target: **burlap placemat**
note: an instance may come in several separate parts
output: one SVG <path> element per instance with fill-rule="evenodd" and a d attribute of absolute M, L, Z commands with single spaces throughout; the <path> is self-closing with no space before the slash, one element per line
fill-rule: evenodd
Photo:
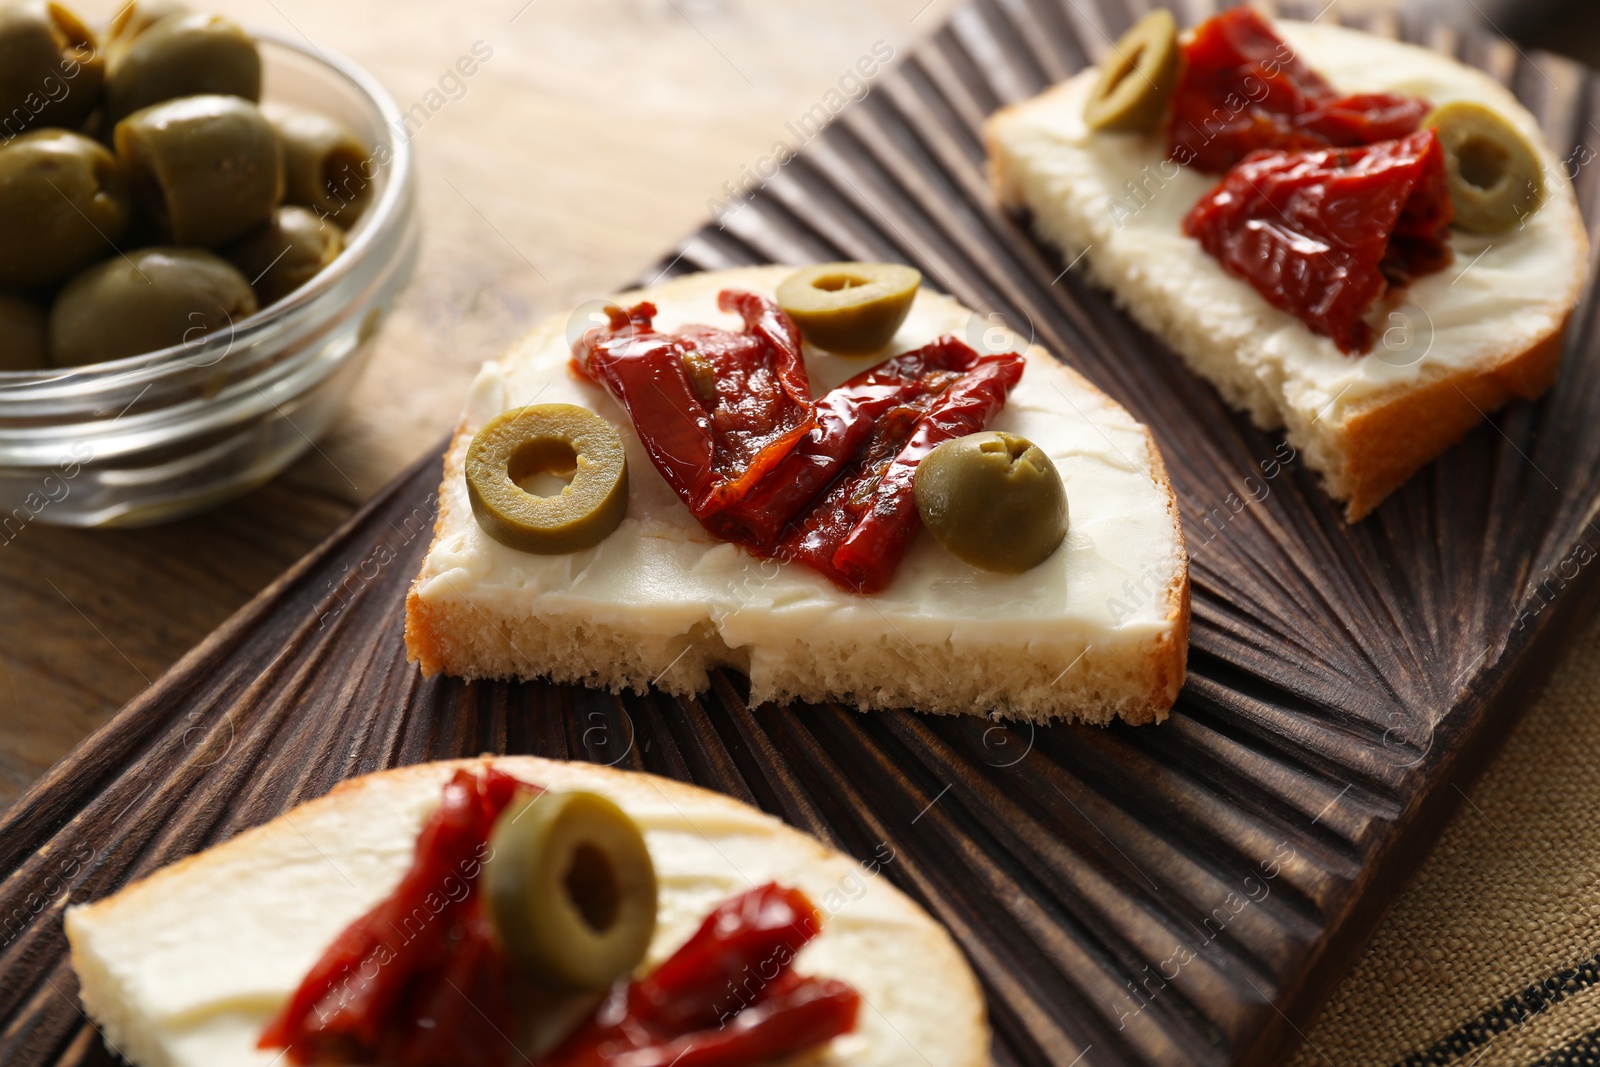
<path fill-rule="evenodd" d="M 1600 772 L 1600 630 L 1592 625 L 1480 781 L 1462 800 L 1461 809 L 1412 884 L 1405 890 L 1362 959 L 1336 992 L 1293 1062 L 1294 1067 L 1381 1067 L 1423 1065 L 1506 1067 L 1600 1065 Z"/>

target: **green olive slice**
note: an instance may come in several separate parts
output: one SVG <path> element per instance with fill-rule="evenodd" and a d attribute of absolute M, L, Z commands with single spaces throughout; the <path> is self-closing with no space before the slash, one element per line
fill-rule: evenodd
<path fill-rule="evenodd" d="M 915 474 L 914 492 L 919 514 L 930 532 L 956 557 L 980 569 L 1006 573 L 1022 573 L 1047 559 L 1063 541 L 1068 525 L 1068 501 L 1060 475 L 1046 453 L 1024 437 L 1004 432 L 986 431 L 943 442 L 920 461 Z"/>
<path fill-rule="evenodd" d="M 1438 107 L 1425 119 L 1425 125 L 1435 129 L 1445 156 L 1454 225 L 1470 232 L 1485 234 L 1502 233 L 1514 227 L 1539 209 L 1544 197 L 1543 170 L 1538 153 L 1522 133 L 1496 111 L 1476 102 L 1456 101 Z"/>
<path fill-rule="evenodd" d="M 1099 77 L 1084 108 L 1085 121 L 1091 130 L 1148 132 L 1159 124 L 1177 84 L 1180 54 L 1175 20 L 1169 10 L 1157 9 L 1144 16 L 1119 38 L 1101 66 Z"/>
<path fill-rule="evenodd" d="M 884 349 L 908 315 L 922 278 L 918 271 L 905 265 L 884 263 L 838 262 L 808 267 L 788 277 L 777 289 L 777 302 L 793 318 L 806 341 L 829 352 L 850 356 L 869 355 Z"/>
<path fill-rule="evenodd" d="M 563 554 L 591 547 L 610 535 L 625 516 L 628 492 L 626 454 L 620 435 L 609 423 L 584 408 L 566 404 L 546 404 L 507 410 L 480 429 L 469 446 L 465 463 L 466 482 L 474 517 L 488 535 L 513 548 L 539 554 Z M 540 475 L 570 476 L 570 483 L 551 495 L 536 495 L 518 483 Z"/>
<path fill-rule="evenodd" d="M 508 956 L 523 974 L 539 985 L 558 990 L 601 991 L 631 972 L 643 958 L 655 931 L 657 888 L 653 864 L 640 829 L 615 803 L 594 793 L 548 791 L 511 803 L 495 822 L 482 883 L 495 931 Z"/>

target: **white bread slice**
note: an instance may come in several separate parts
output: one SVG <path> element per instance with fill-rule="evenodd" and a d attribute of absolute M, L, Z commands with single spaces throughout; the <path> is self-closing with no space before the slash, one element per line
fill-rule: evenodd
<path fill-rule="evenodd" d="M 752 703 L 841 700 L 862 707 L 1107 722 L 1117 716 L 1136 723 L 1164 719 L 1182 682 L 1187 647 L 1189 575 L 1177 510 L 1161 457 L 1147 430 L 1115 403 L 1037 346 L 1027 350 L 1026 372 L 991 427 L 1023 434 L 1048 451 L 1065 480 L 1071 514 L 1068 540 L 1051 558 L 1023 575 L 993 575 L 963 564 L 922 532 L 889 587 L 870 598 L 842 592 L 805 566 L 763 561 L 706 533 L 651 466 L 625 413 L 604 391 L 573 376 L 565 320 L 552 318 L 480 374 L 446 461 L 434 541 L 407 600 L 408 653 L 424 670 L 470 677 L 542 677 L 641 692 L 653 684 L 672 694 L 693 694 L 709 687 L 708 670 L 726 664 L 750 676 Z M 486 537 L 469 512 L 461 463 L 472 436 L 493 414 L 536 401 L 574 403 L 598 412 L 620 430 L 628 451 L 630 499 L 624 524 L 599 546 L 568 556 L 540 556 L 514 551 Z M 625 307 L 643 299 L 657 304 L 660 330 L 699 322 L 738 330 L 740 320 L 715 308 L 718 291 L 731 287 L 770 296 L 793 267 L 760 267 L 692 275 L 615 298 Z M 922 346 L 944 333 L 973 337 L 974 315 L 949 297 L 923 290 L 890 348 L 897 352 Z M 819 394 L 872 364 L 806 349 L 812 389 Z M 1007 334 L 1003 343 L 1022 351 L 1027 342 Z"/>
<path fill-rule="evenodd" d="M 1478 101 L 1503 114 L 1538 147 L 1545 164 L 1546 202 L 1519 230 L 1489 238 L 1452 231 L 1455 264 L 1413 283 L 1400 306 L 1382 309 L 1377 326 L 1382 335 L 1369 354 L 1352 359 L 1232 276 L 1181 231 L 1181 219 L 1217 179 L 1169 161 L 1163 131 L 1148 135 L 1089 133 L 1081 116 L 1097 73 L 1092 69 L 991 117 L 987 130 L 993 185 L 1003 206 L 1030 211 L 1035 232 L 1071 260 L 1086 252 L 1087 271 L 1135 320 L 1165 341 L 1263 429 L 1286 428 L 1288 439 L 1355 521 L 1492 411 L 1514 397 L 1535 397 L 1555 381 L 1566 321 L 1582 290 L 1587 268 L 1587 238 L 1565 166 L 1546 146 L 1535 119 L 1490 76 L 1422 48 L 1343 28 L 1277 20 L 1273 25 L 1298 56 L 1343 92 L 1389 92 L 1420 96 L 1437 105 L 1456 100 Z"/>
<path fill-rule="evenodd" d="M 944 929 L 880 875 L 895 859 L 892 843 L 859 863 L 745 804 L 684 783 L 587 764 L 516 756 L 427 763 L 344 781 L 328 794 L 92 904 L 68 908 L 65 922 L 84 1007 L 112 1048 L 138 1067 L 268 1067 L 282 1056 L 253 1047 L 264 1025 L 340 931 L 390 892 L 410 863 L 416 835 L 454 770 L 489 763 L 532 784 L 599 792 L 617 802 L 643 829 L 659 881 L 658 927 L 645 966 L 652 966 L 678 947 L 716 905 L 751 887 L 771 880 L 801 888 L 824 914 L 824 928 L 796 959 L 798 972 L 842 978 L 856 987 L 865 1001 L 856 1029 L 803 1062 L 834 1067 L 892 1067 L 913 1062 L 938 1067 L 981 1067 L 989 1063 L 989 1036 L 982 994 L 964 958 Z"/>

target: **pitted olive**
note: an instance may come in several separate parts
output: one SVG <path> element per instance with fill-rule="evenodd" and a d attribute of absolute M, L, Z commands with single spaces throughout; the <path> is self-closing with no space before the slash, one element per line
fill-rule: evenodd
<path fill-rule="evenodd" d="M 205 95 L 235 96 L 254 102 L 260 99 L 262 74 L 260 55 L 255 43 L 236 22 L 219 15 L 180 12 L 168 14 L 129 37 L 119 38 L 109 57 L 105 82 L 106 117 L 112 125 L 142 108 L 186 96 Z"/>
<path fill-rule="evenodd" d="M 0 293 L 0 371 L 22 371 L 42 369 L 50 365 L 47 347 L 47 313 L 44 307 L 30 300 L 10 294 Z"/>
<path fill-rule="evenodd" d="M 331 221 L 319 218 L 315 212 L 299 206 L 284 206 L 276 211 L 271 221 L 249 234 L 224 252 L 224 256 L 237 267 L 251 283 L 262 307 L 270 306 L 297 290 L 335 260 L 344 248 L 343 232 Z"/>
<path fill-rule="evenodd" d="M 490 838 L 491 851 L 484 867 L 483 885 L 496 934 L 510 959 L 530 980 L 556 990 L 602 991 L 629 974 L 645 955 L 655 928 L 658 901 L 653 864 L 640 829 L 615 803 L 595 793 L 549 791 L 511 803 L 497 819 Z"/>
<path fill-rule="evenodd" d="M 786 279 L 777 289 L 777 302 L 792 317 L 807 342 L 830 352 L 849 356 L 868 355 L 881 351 L 892 339 L 909 312 L 920 284 L 920 272 L 901 264 L 842 262 L 807 267 Z"/>
<path fill-rule="evenodd" d="M 1544 196 L 1544 180 L 1538 152 L 1512 124 L 1492 109 L 1471 101 L 1455 101 L 1436 108 L 1424 122 L 1435 129 L 1444 152 L 1454 225 L 1470 232 L 1489 234 L 1505 232 L 1539 209 Z"/>
<path fill-rule="evenodd" d="M 1159 124 L 1177 84 L 1180 58 L 1176 23 L 1170 11 L 1157 9 L 1142 17 L 1120 37 L 1101 65 L 1099 77 L 1085 106 L 1084 117 L 1089 129 L 1147 133 Z"/>
<path fill-rule="evenodd" d="M 60 4 L 31 0 L 0 7 L 0 132 L 9 138 L 30 128 L 53 127 L 78 127 L 100 101 L 105 69 L 94 35 L 75 15 Z"/>
<path fill-rule="evenodd" d="M 176 99 L 138 111 L 119 122 L 114 133 L 117 151 L 143 204 L 164 235 L 176 244 L 222 247 L 269 220 L 283 197 L 282 155 L 277 136 L 255 105 L 236 96 L 210 95 Z"/>
<path fill-rule="evenodd" d="M 930 532 L 955 556 L 980 569 L 1010 573 L 1024 572 L 1048 558 L 1064 540 L 1068 519 L 1068 502 L 1060 474 L 1044 451 L 1025 438 L 1005 432 L 986 431 L 942 442 L 920 461 L 915 474 L 914 491 L 919 514 Z"/>
<path fill-rule="evenodd" d="M 285 166 L 285 198 L 288 203 L 309 206 L 325 217 L 333 218 L 348 231 L 366 210 L 373 193 L 367 149 L 346 125 L 326 115 L 271 104 L 262 110 L 278 134 L 283 147 Z"/>
<path fill-rule="evenodd" d="M 22 134 L 0 149 L 0 285 L 31 287 L 58 283 L 96 260 L 114 253 L 129 224 L 130 197 L 116 161 L 102 145 L 77 133 L 51 129 Z"/>
<path fill-rule="evenodd" d="M 573 404 L 544 404 L 503 411 L 479 430 L 470 444 L 465 461 L 465 476 L 473 517 L 488 535 L 513 548 L 538 554 L 563 554 L 591 547 L 610 535 L 626 516 L 628 479 L 625 448 L 617 431 L 600 416 Z M 569 484 L 549 495 L 529 491 L 522 484 L 543 474 L 571 477 Z"/>
<path fill-rule="evenodd" d="M 116 256 L 88 270 L 69 282 L 56 298 L 50 314 L 49 331 L 52 360 L 59 366 L 77 365 L 122 358 L 178 345 L 198 346 L 229 331 L 240 321 L 259 310 L 256 297 L 240 271 L 217 255 L 200 249 L 155 247 Z"/>

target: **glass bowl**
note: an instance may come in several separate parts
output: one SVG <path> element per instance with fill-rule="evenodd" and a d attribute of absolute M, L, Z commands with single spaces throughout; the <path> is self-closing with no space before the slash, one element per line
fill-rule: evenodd
<path fill-rule="evenodd" d="M 200 511 L 261 485 L 286 467 L 330 427 L 371 354 L 373 337 L 413 270 L 418 245 L 412 156 L 399 108 L 375 79 L 347 59 L 272 33 L 251 31 L 261 46 L 265 100 L 317 110 L 345 121 L 373 150 L 374 192 L 367 211 L 347 236 L 347 250 L 315 279 L 276 305 L 188 344 L 115 361 L 65 369 L 0 373 L 0 547 L 32 522 L 79 526 L 153 524 Z"/>

